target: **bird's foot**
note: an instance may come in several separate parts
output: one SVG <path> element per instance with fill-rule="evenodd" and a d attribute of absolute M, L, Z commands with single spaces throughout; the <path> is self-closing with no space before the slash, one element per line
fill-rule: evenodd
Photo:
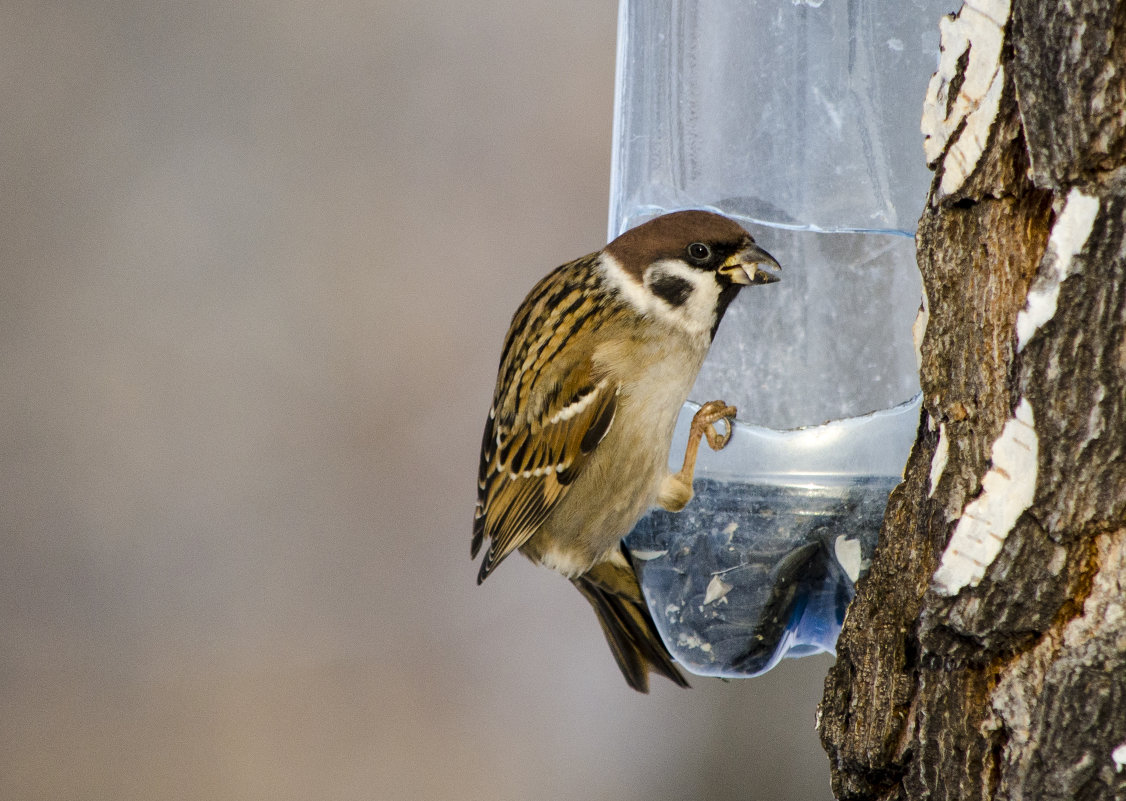
<path fill-rule="evenodd" d="M 711 449 L 715 451 L 721 450 L 729 443 L 733 433 L 733 424 L 737 414 L 737 409 L 721 400 L 715 400 L 702 405 L 693 418 L 689 438 L 698 440 L 701 435 L 705 436 Z M 714 426 L 721 421 L 725 424 L 723 433 L 719 432 Z"/>
<path fill-rule="evenodd" d="M 722 401 L 711 401 L 700 408 L 694 417 L 691 425 L 683 465 L 679 472 L 668 475 L 663 482 L 657 504 L 669 511 L 678 512 L 683 509 L 693 496 L 692 484 L 699 445 L 702 438 L 706 438 L 710 447 L 717 451 L 725 447 L 731 439 L 736 410 Z M 722 420 L 725 424 L 725 432 L 721 433 L 714 427 Z"/>

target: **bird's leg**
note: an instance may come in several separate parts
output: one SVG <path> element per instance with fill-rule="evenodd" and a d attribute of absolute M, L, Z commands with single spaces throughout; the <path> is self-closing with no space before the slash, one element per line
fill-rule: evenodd
<path fill-rule="evenodd" d="M 706 436 L 709 446 L 716 451 L 723 449 L 728 443 L 732 435 L 734 421 L 737 411 L 735 407 L 729 406 L 723 401 L 716 400 L 703 405 L 697 412 L 692 420 L 682 468 L 677 473 L 669 474 L 663 481 L 657 503 L 667 511 L 680 512 L 693 496 L 692 484 L 697 456 L 701 438 Z M 715 424 L 721 421 L 725 422 L 726 431 L 722 434 L 716 430 Z"/>

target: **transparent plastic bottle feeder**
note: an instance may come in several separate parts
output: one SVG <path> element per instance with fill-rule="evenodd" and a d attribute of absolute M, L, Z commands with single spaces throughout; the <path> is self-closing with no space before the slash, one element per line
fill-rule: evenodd
<path fill-rule="evenodd" d="M 833 650 L 848 603 L 873 554 L 889 493 L 900 480 L 919 422 L 919 385 L 911 329 L 922 298 L 912 235 L 930 183 L 918 132 L 923 97 L 938 56 L 938 19 L 953 8 L 949 0 L 621 0 L 610 218 L 610 237 L 660 214 L 684 208 L 706 208 L 738 219 L 783 266 L 780 283 L 743 291 L 728 311 L 690 398 L 699 403 L 720 398 L 739 407 L 731 443 L 720 453 L 701 448 L 693 501 L 679 514 L 651 511 L 626 539 L 657 627 L 677 660 L 694 673 L 734 677 L 761 674 L 783 658 Z M 680 460 L 694 403 L 682 410 L 669 462 Z"/>

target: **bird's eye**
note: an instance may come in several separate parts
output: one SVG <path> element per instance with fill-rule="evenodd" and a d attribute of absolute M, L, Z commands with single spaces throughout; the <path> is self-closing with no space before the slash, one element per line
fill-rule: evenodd
<path fill-rule="evenodd" d="M 705 244 L 697 242 L 693 243 L 688 246 L 688 255 L 695 261 L 702 262 L 710 258 L 711 254 L 710 248 Z"/>

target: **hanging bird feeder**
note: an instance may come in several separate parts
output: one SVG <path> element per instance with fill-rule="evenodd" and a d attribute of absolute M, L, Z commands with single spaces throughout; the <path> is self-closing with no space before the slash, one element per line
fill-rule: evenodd
<path fill-rule="evenodd" d="M 933 0 L 621 0 L 609 238 L 664 212 L 687 208 L 714 210 L 739 220 L 783 266 L 783 280 L 769 292 L 743 293 L 729 310 L 691 396 L 700 403 L 720 397 L 740 409 L 732 440 L 721 452 L 701 451 L 693 501 L 679 515 L 655 510 L 627 538 L 654 619 L 673 655 L 690 670 L 703 675 L 750 676 L 766 671 L 784 657 L 833 650 L 847 605 L 873 554 L 889 491 L 899 482 L 918 425 L 920 399 L 912 326 L 920 307 L 921 283 L 916 266 L 913 233 L 929 184 L 919 131 L 920 103 L 938 58 L 937 20 L 952 4 Z M 694 405 L 685 406 L 671 453 L 681 454 Z"/>

